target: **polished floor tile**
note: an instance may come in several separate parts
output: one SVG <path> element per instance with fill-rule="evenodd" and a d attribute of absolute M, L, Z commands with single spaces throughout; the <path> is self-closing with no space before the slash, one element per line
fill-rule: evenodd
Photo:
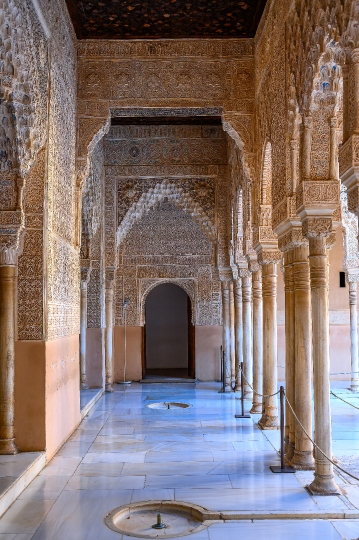
<path fill-rule="evenodd" d="M 234 419 L 239 407 L 238 396 L 217 394 L 218 385 L 211 384 L 185 385 L 141 385 L 134 383 L 125 390 L 118 384 L 113 394 L 104 394 L 61 449 L 0 520 L 0 540 L 130 540 L 107 528 L 103 519 L 111 510 L 124 504 L 149 500 L 174 500 L 197 504 L 211 510 L 279 512 L 288 511 L 342 511 L 359 508 L 359 486 L 340 476 L 335 477 L 344 491 L 341 497 L 311 497 L 304 487 L 314 479 L 311 471 L 287 475 L 276 475 L 271 472 L 269 465 L 279 464 L 279 431 L 260 431 L 253 419 Z M 287 520 L 231 521 L 213 524 L 207 529 L 184 538 L 195 540 L 269 539 L 278 540 L 353 540 L 359 538 L 359 520 Z M 351 405 L 332 404 L 334 414 L 333 433 L 335 454 L 359 465 L 359 411 L 349 410 Z M 0 486 L 11 478 L 11 473 L 29 465 L 25 454 L 16 459 L 12 456 L 0 456 Z M 185 411 L 151 410 L 147 405 L 156 401 L 175 401 L 191 403 L 191 407 Z"/>
<path fill-rule="evenodd" d="M 55 501 L 47 500 L 16 500 L 10 508 L 0 520 L 0 533 L 15 533 L 22 534 L 35 532 L 53 505 Z"/>
<path fill-rule="evenodd" d="M 254 521 L 253 523 L 243 522 L 228 522 L 224 524 L 214 524 L 209 527 L 209 540 L 237 540 L 241 538 L 248 540 L 343 540 L 339 534 L 329 522 L 317 521 L 283 521 L 285 520 L 275 521 L 264 520 L 262 521 Z"/>

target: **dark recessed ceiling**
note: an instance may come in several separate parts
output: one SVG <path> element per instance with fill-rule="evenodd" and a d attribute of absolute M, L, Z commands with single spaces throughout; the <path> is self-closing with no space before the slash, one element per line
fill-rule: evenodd
<path fill-rule="evenodd" d="M 221 117 L 211 116 L 204 116 L 182 117 L 173 116 L 171 117 L 156 116 L 152 117 L 117 117 L 111 119 L 111 126 L 122 125 L 191 125 L 221 125 L 222 123 Z"/>
<path fill-rule="evenodd" d="M 253 37 L 255 33 L 266 2 L 265 0 L 139 0 L 66 0 L 78 39 L 94 38 L 113 39 L 208 38 L 236 38 Z"/>

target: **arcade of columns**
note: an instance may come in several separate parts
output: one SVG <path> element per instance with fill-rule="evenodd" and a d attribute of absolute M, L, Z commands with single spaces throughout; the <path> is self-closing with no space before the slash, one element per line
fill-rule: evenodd
<path fill-rule="evenodd" d="M 259 424 L 263 429 L 278 429 L 277 384 L 277 271 L 281 262 L 285 281 L 286 394 L 305 430 L 310 433 L 315 429 L 315 442 L 326 455 L 332 456 L 331 441 L 329 367 L 328 252 L 333 245 L 335 228 L 344 226 L 345 269 L 350 292 L 352 389 L 358 389 L 358 353 L 356 287 L 359 276 L 356 217 L 359 213 L 359 58 L 358 1 L 327 2 L 325 10 L 315 2 L 302 2 L 297 8 L 281 1 L 269 2 L 254 41 L 254 66 L 252 116 L 248 115 L 250 126 L 233 109 L 249 106 L 240 101 L 227 105 L 233 96 L 211 97 L 211 106 L 220 100 L 224 129 L 234 141 L 230 149 L 231 190 L 228 194 L 227 223 L 229 252 L 218 264 L 222 290 L 222 308 L 225 388 L 227 392 L 239 389 L 241 361 L 246 382 L 244 395 L 253 401 L 251 412 L 262 414 Z M 1 209 L 0 286 L 0 453 L 8 454 L 17 452 L 14 427 L 14 377 L 16 329 L 17 275 L 24 236 L 26 241 L 24 187 L 30 171 L 40 161 L 40 150 L 46 146 L 46 136 L 34 111 L 25 131 L 10 123 L 19 121 L 6 112 L 12 129 L 1 131 L 2 142 L 13 145 L 13 161 L 18 160 L 18 168 L 6 171 L 6 179 L 17 186 L 12 207 Z M 90 154 L 109 127 L 109 111 L 121 106 L 132 106 L 189 107 L 194 103 L 182 96 L 171 99 L 166 95 L 153 101 L 131 96 L 124 105 L 123 98 L 113 97 L 108 85 L 101 88 L 101 74 L 87 73 L 87 88 L 84 81 L 89 62 L 85 59 L 79 69 L 77 170 L 71 194 L 76 201 L 73 207 L 81 208 L 81 193 L 86 183 Z M 299 469 L 315 469 L 315 478 L 309 489 L 316 494 L 340 493 L 334 479 L 332 465 L 312 445 L 288 408 L 287 413 L 287 461 Z M 86 388 L 86 349 L 87 285 L 93 270 L 85 255 L 73 280 L 79 292 L 73 316 L 70 303 L 66 313 L 67 335 L 80 334 L 79 364 L 81 387 Z M 112 352 L 114 268 L 106 258 L 105 287 L 105 348 L 106 390 L 111 392 L 113 380 Z M 13 106 L 25 111 L 21 118 L 26 123 L 27 98 L 31 100 L 31 81 L 26 84 L 20 76 L 12 82 L 10 69 L 4 92 L 5 102 L 19 101 Z M 80 265 L 79 235 L 75 229 L 67 238 L 75 264 Z M 55 314 L 43 338 L 60 337 L 52 329 L 52 324 L 62 324 Z M 100 103 L 99 94 L 103 99 L 95 112 L 98 116 L 89 118 L 91 102 Z M 13 37 L 6 36 L 7 28 L 5 20 L 6 51 L 11 50 Z M 36 138 L 37 146 L 29 158 L 28 149 Z M 195 99 L 196 106 L 207 105 L 206 98 Z M 40 103 L 37 111 L 46 116 L 47 107 Z M 108 70 L 97 58 L 98 70 Z M 81 221 L 81 211 L 71 223 Z M 311 410 L 313 382 L 314 418 Z M 13 17 L 10 24 L 15 25 L 20 18 Z M 43 34 L 41 49 L 48 38 Z M 56 271 L 50 268 L 49 281 Z"/>

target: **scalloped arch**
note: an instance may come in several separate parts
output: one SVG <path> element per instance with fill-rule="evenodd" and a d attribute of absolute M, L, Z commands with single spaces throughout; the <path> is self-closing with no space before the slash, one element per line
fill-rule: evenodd
<path fill-rule="evenodd" d="M 140 220 L 150 209 L 154 205 L 159 202 L 163 201 L 165 197 L 171 202 L 189 214 L 201 227 L 209 239 L 213 242 L 216 240 L 215 228 L 210 219 L 203 210 L 200 205 L 196 202 L 180 187 L 175 184 L 165 180 L 161 183 L 156 184 L 155 188 L 150 188 L 149 191 L 143 194 L 138 201 L 131 206 L 117 230 L 116 241 L 117 239 L 117 247 L 120 245 L 134 224 Z"/>

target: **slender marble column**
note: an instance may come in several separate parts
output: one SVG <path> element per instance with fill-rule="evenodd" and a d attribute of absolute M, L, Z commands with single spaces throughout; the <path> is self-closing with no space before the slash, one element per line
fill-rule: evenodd
<path fill-rule="evenodd" d="M 250 412 L 253 414 L 261 414 L 263 411 L 263 406 L 261 394 L 263 394 L 263 313 L 262 290 L 262 273 L 259 264 L 255 271 L 252 272 L 253 310 L 253 387 L 255 391 L 253 394 L 253 404 Z"/>
<path fill-rule="evenodd" d="M 350 318 L 350 326 L 351 348 L 351 390 L 355 392 L 359 392 L 359 379 L 358 346 L 357 313 L 357 281 L 350 281 L 349 280 L 353 279 L 353 276 L 347 275 L 347 280 L 349 281 L 349 294 Z"/>
<path fill-rule="evenodd" d="M 309 236 L 309 250 L 311 293 L 312 317 L 313 346 L 314 392 L 315 438 L 315 442 L 327 456 L 332 457 L 331 413 L 330 408 L 330 388 L 329 331 L 328 271 L 327 258 L 326 239 L 324 235 L 318 236 Z M 311 493 L 324 495 L 341 493 L 334 479 L 333 468 L 332 464 L 316 448 L 315 453 L 315 478 L 308 488 Z"/>
<path fill-rule="evenodd" d="M 241 391 L 241 377 L 240 366 L 243 359 L 243 343 L 242 320 L 242 281 L 240 277 L 234 281 L 234 292 L 235 314 L 235 352 L 236 350 L 235 359 L 235 391 Z"/>
<path fill-rule="evenodd" d="M 230 313 L 230 355 L 231 377 L 231 388 L 234 389 L 235 387 L 235 328 L 235 311 L 234 294 L 233 281 L 231 281 L 229 291 Z"/>
<path fill-rule="evenodd" d="M 91 262 L 89 265 L 81 268 L 80 296 L 80 365 L 80 389 L 87 389 L 88 387 L 87 383 L 86 368 L 86 344 L 87 322 L 87 290 L 91 272 Z"/>
<path fill-rule="evenodd" d="M 295 400 L 295 308 L 294 293 L 293 270 L 293 250 L 284 251 L 284 277 L 285 299 L 285 349 L 286 353 L 285 368 L 286 394 L 290 403 L 294 406 Z M 295 420 L 287 402 L 286 404 L 286 428 L 285 432 L 286 440 L 286 459 L 289 463 L 294 456 L 295 440 Z"/>
<path fill-rule="evenodd" d="M 113 272 L 111 272 L 110 277 L 106 277 L 105 307 L 106 313 L 105 343 L 105 392 L 113 392 L 113 302 L 114 290 L 113 292 L 114 281 Z"/>
<path fill-rule="evenodd" d="M 268 396 L 277 392 L 277 263 L 266 263 L 262 265 L 262 284 L 263 306 L 263 356 L 264 360 L 263 379 L 263 394 Z M 278 429 L 278 398 L 276 394 L 275 396 L 265 397 L 264 402 L 263 413 L 258 425 L 263 429 Z"/>
<path fill-rule="evenodd" d="M 230 353 L 231 349 L 230 312 L 230 280 L 221 280 L 222 294 L 222 315 L 223 337 L 224 366 L 225 392 L 231 392 L 231 362 Z"/>
<path fill-rule="evenodd" d="M 86 389 L 88 388 L 86 376 L 86 344 L 87 322 L 87 281 L 81 281 L 80 298 L 80 389 Z"/>
<path fill-rule="evenodd" d="M 312 343 L 311 320 L 311 310 L 310 306 L 311 298 L 310 289 L 309 252 L 307 243 L 293 248 L 293 272 L 295 307 L 295 403 L 294 408 L 297 416 L 308 434 L 312 435 L 312 370 L 313 370 L 311 353 Z M 295 428 L 295 448 L 293 457 L 291 461 L 292 466 L 301 470 L 314 470 L 313 445 L 297 422 Z"/>
<path fill-rule="evenodd" d="M 252 343 L 252 310 L 251 301 L 252 299 L 251 274 L 250 270 L 242 272 L 242 284 L 243 326 L 243 368 L 245 380 L 244 381 L 244 397 L 252 400 L 253 393 L 250 385 L 253 386 L 253 366 Z"/>
<path fill-rule="evenodd" d="M 14 254 L 14 259 L 10 264 L 0 265 L 0 370 L 0 454 L 16 454 L 18 450 L 15 443 L 14 422 L 14 398 L 15 376 L 15 323 L 16 309 L 15 305 L 16 299 L 17 271 L 17 258 Z"/>

